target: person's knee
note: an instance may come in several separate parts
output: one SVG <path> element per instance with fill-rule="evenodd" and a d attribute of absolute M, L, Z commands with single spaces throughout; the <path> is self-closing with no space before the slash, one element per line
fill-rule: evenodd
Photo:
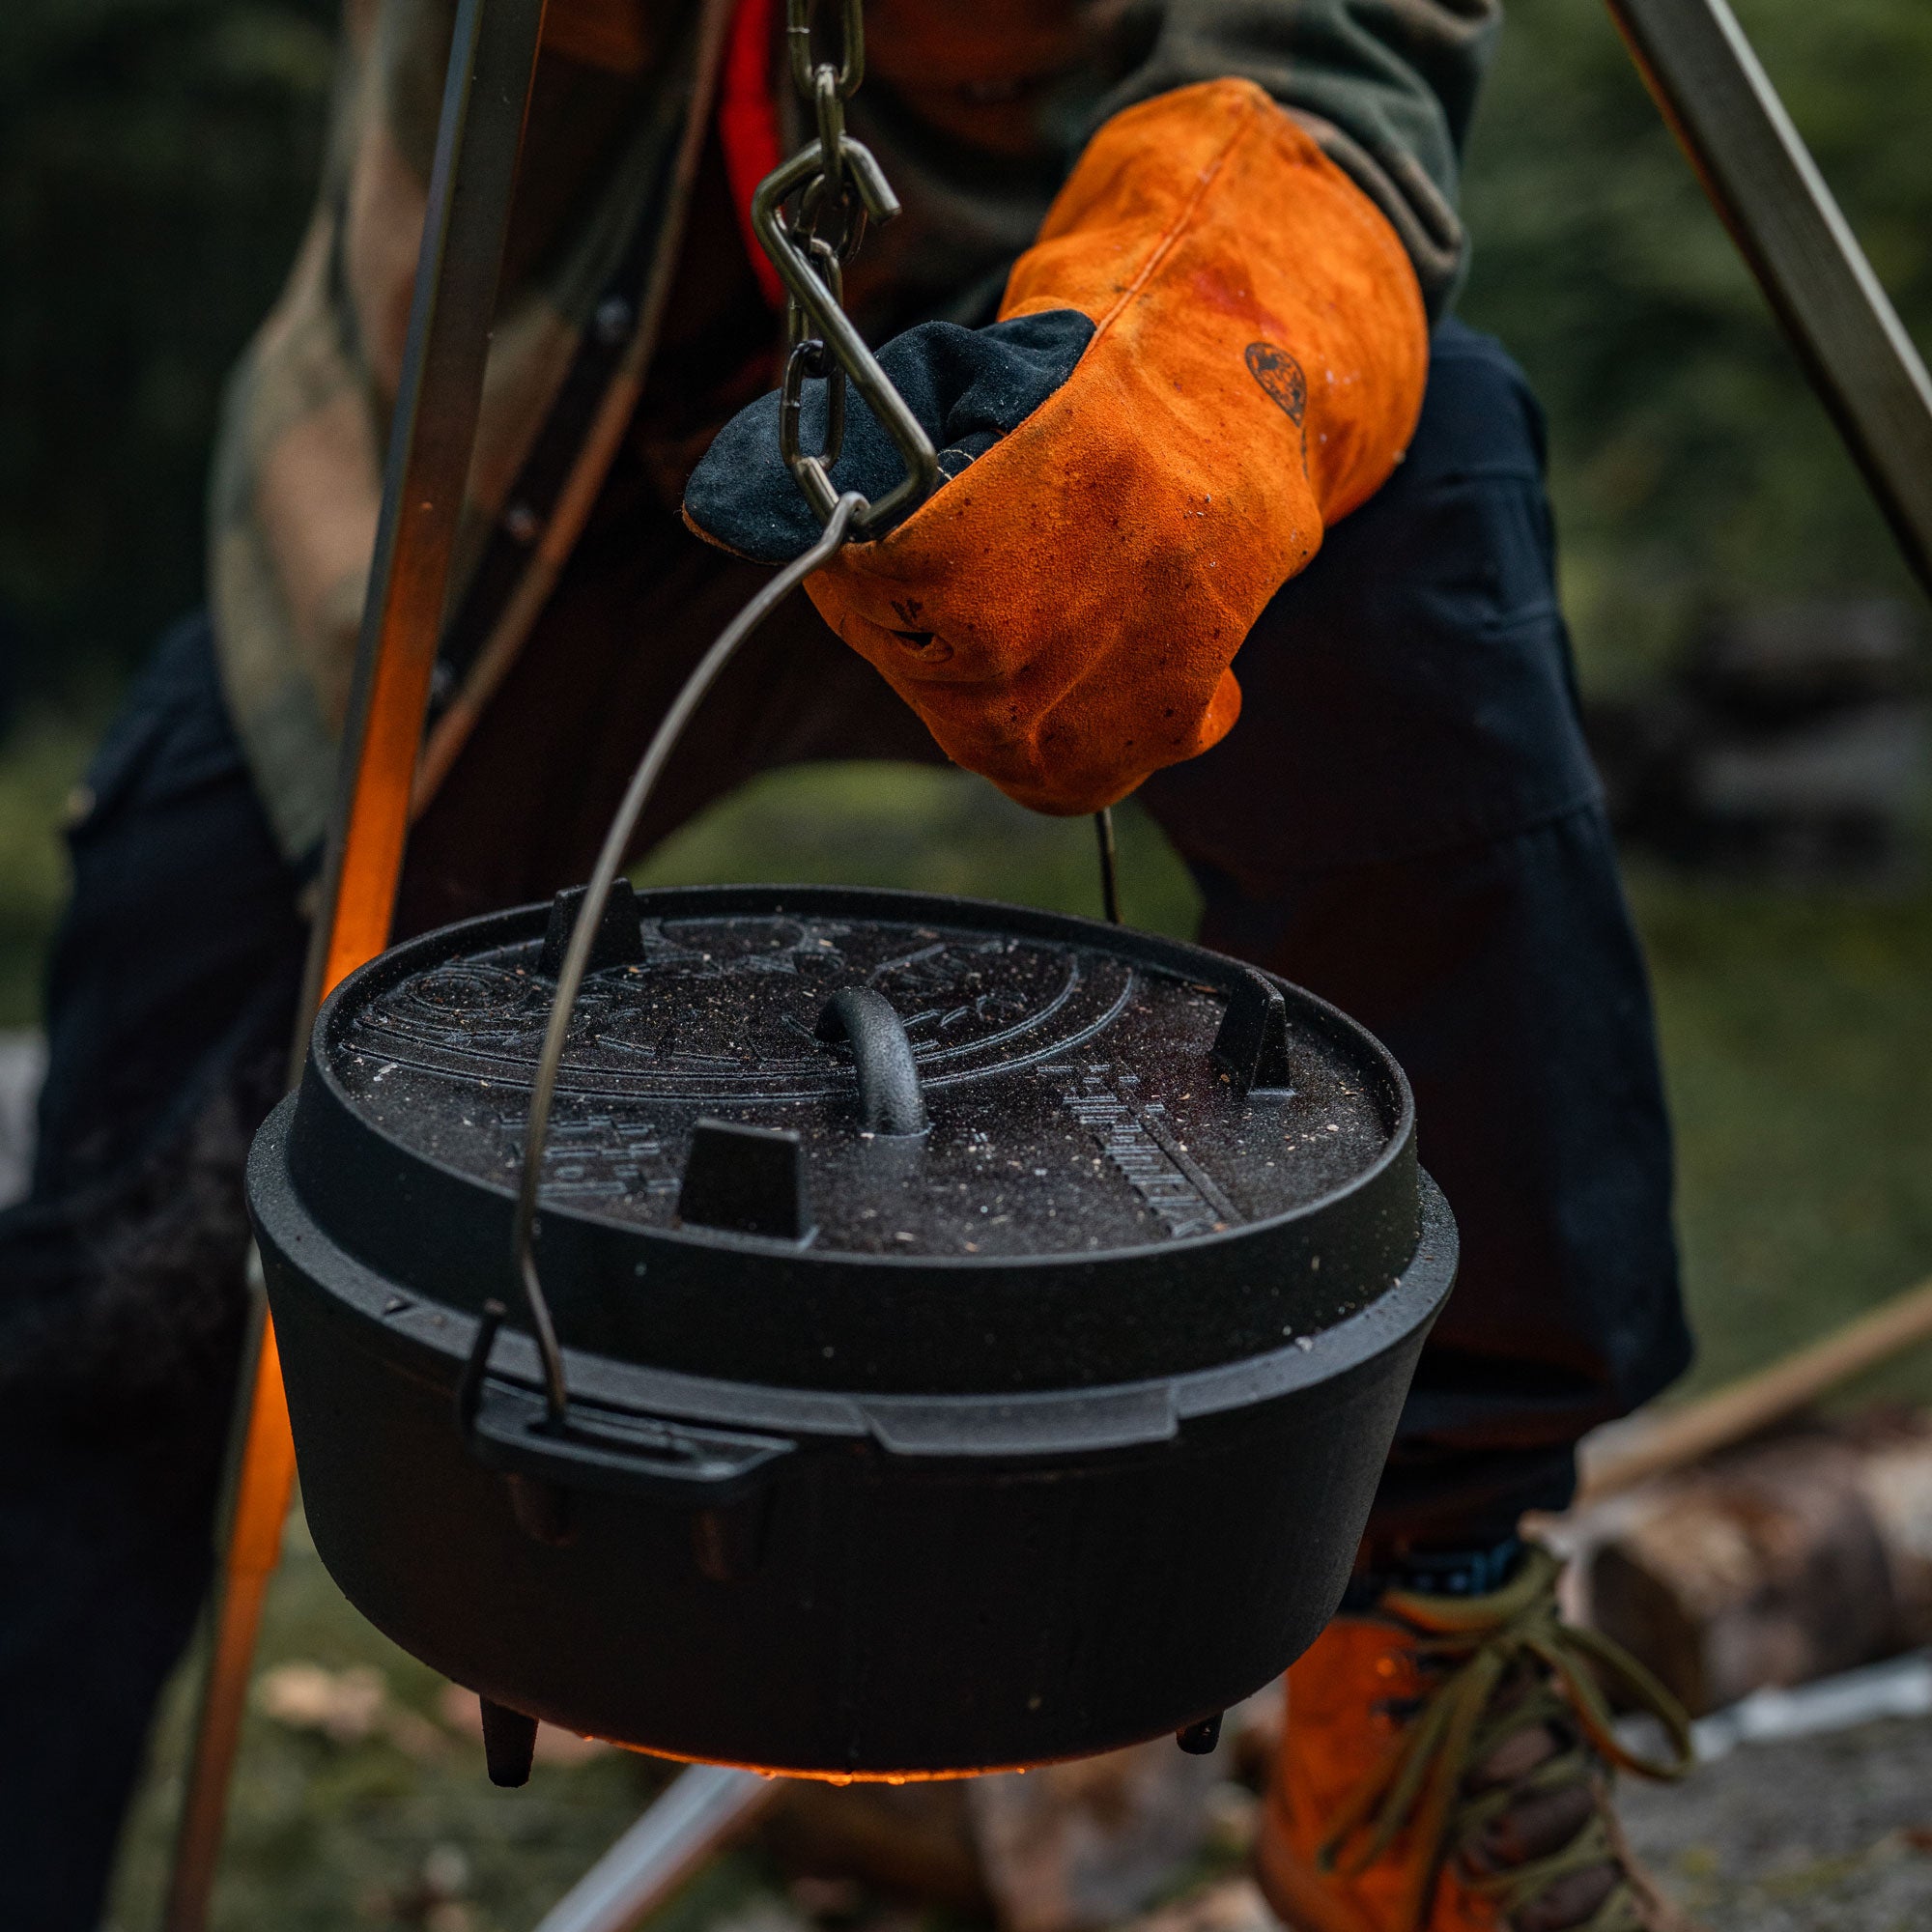
<path fill-rule="evenodd" d="M 206 621 L 181 626 L 159 644 L 89 770 L 84 810 L 69 832 L 74 883 L 47 962 L 48 1069 L 41 1102 L 35 1193 L 42 1196 L 99 1180 L 144 1147 L 213 1053 L 236 1050 L 230 1036 L 266 1002 L 277 1010 L 259 1024 L 285 1030 L 306 935 L 296 906 L 297 875 L 277 848 L 221 696 Z"/>
<path fill-rule="evenodd" d="M 46 1060 L 30 1198 L 0 1217 L 0 1268 L 9 1282 L 0 1350 L 10 1389 L 53 1414 L 92 1426 L 143 1427 L 222 1404 L 241 1333 L 247 1227 L 240 1184 L 250 1135 L 281 1092 L 305 936 L 295 907 L 296 877 L 275 847 L 223 705 L 205 624 L 169 635 L 136 683 L 92 771 L 93 800 L 72 835 L 75 886 L 50 959 Z"/>

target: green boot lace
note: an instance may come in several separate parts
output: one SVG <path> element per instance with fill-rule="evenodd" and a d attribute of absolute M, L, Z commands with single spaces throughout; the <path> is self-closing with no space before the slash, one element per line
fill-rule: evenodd
<path fill-rule="evenodd" d="M 1554 1589 L 1562 1564 L 1547 1550 L 1531 1545 L 1517 1576 L 1499 1591 L 1474 1600 L 1389 1591 L 1378 1609 L 1420 1634 L 1414 1652 L 1447 1673 L 1387 1752 L 1358 1782 L 1339 1808 L 1320 1857 L 1325 1869 L 1355 1877 L 1378 1861 L 1406 1828 L 1412 1830 L 1401 1932 L 1421 1932 L 1444 1861 L 1526 1797 L 1595 1782 L 1600 1790 L 1586 1821 L 1555 1853 L 1484 1873 L 1464 1867 L 1459 1876 L 1468 1891 L 1492 1898 L 1506 1922 L 1570 1874 L 1611 1865 L 1618 1873 L 1605 1897 L 1573 1932 L 1643 1932 L 1647 1923 L 1600 1797 L 1605 1765 L 1657 1779 L 1678 1779 L 1694 1762 L 1687 1715 L 1666 1689 L 1623 1649 L 1598 1634 L 1561 1621 Z M 1605 1683 L 1662 1722 L 1671 1748 L 1670 1759 L 1656 1762 L 1628 1750 L 1614 1735 Z M 1540 1726 L 1555 1741 L 1555 1750 L 1524 1775 L 1481 1787 L 1480 1773 L 1506 1741 Z"/>

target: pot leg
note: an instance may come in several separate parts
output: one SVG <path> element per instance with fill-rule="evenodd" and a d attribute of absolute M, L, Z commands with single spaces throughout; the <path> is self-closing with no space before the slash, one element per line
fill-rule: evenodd
<path fill-rule="evenodd" d="M 1218 1746 L 1222 1724 L 1223 1713 L 1217 1713 L 1185 1727 L 1177 1733 L 1177 1742 L 1181 1751 L 1193 1755 L 1210 1755 Z"/>
<path fill-rule="evenodd" d="M 538 1719 L 483 1698 L 480 1706 L 488 1774 L 494 1785 L 518 1788 L 527 1783 L 531 1770 Z"/>

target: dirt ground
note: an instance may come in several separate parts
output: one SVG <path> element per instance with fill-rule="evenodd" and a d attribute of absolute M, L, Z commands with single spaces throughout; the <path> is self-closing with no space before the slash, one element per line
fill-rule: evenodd
<path fill-rule="evenodd" d="M 281 1932 L 527 1932 L 649 1800 L 665 1766 L 557 1736 L 526 1791 L 495 1791 L 484 1779 L 473 1706 L 353 1617 L 327 1579 L 297 1513 L 272 1605 L 237 1777 L 216 1926 L 226 1932 L 273 1924 Z M 1923 1932 L 1932 1925 L 1932 1717 L 1883 1720 L 1814 1738 L 1743 1746 L 1676 1787 L 1624 1781 L 1619 1805 L 1635 1847 L 1707 1932 Z M 875 1898 L 830 1907 L 788 1885 L 784 1871 L 754 1846 L 728 1854 L 653 1921 L 647 1932 L 990 1932 L 983 1916 Z M 1154 1911 L 1123 1909 L 1119 1932 L 1279 1932 L 1247 1880 L 1236 1877 L 1254 1802 L 1227 1783 L 1212 1791 L 1229 1841 L 1198 1865 L 1191 1886 L 1178 1870 L 1147 1889 L 1173 1901 Z M 120 1932 L 151 1932 L 168 1856 L 187 1709 L 176 1695 L 127 1850 L 111 1923 Z"/>
<path fill-rule="evenodd" d="M 1932 1923 L 1932 1720 L 1887 1719 L 1831 1735 L 1742 1747 L 1676 1787 L 1626 1786 L 1620 1807 L 1633 1841 L 1678 1897 L 1713 1932 L 1921 1932 Z"/>
<path fill-rule="evenodd" d="M 1921 1932 L 1932 1923 L 1932 1720 L 1879 1721 L 1829 1736 L 1742 1747 L 1677 1786 L 1625 1785 L 1620 1808 L 1633 1842 L 1704 1932 Z M 1125 1932 L 1281 1932 L 1247 1878 L 1221 1878 L 1135 1921 Z"/>

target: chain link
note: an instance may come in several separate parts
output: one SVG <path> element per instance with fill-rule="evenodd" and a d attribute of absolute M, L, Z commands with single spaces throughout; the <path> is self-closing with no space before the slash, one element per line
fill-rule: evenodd
<path fill-rule="evenodd" d="M 843 312 L 843 270 L 863 243 L 868 222 L 889 222 L 900 208 L 873 156 L 845 129 L 845 104 L 863 80 L 865 69 L 863 0 L 838 0 L 837 32 L 814 33 L 815 0 L 787 0 L 786 33 L 792 80 L 813 117 L 816 139 L 761 184 L 752 203 L 754 233 L 787 289 L 786 359 L 781 389 L 780 452 L 821 524 L 828 522 L 840 497 L 829 474 L 843 446 L 850 385 L 856 388 L 891 437 L 907 468 L 904 479 L 875 504 L 865 500 L 850 521 L 855 535 L 877 536 L 923 501 L 938 482 L 933 445 Z M 807 380 L 826 382 L 827 415 L 821 447 L 815 452 L 805 449 L 803 413 Z"/>

